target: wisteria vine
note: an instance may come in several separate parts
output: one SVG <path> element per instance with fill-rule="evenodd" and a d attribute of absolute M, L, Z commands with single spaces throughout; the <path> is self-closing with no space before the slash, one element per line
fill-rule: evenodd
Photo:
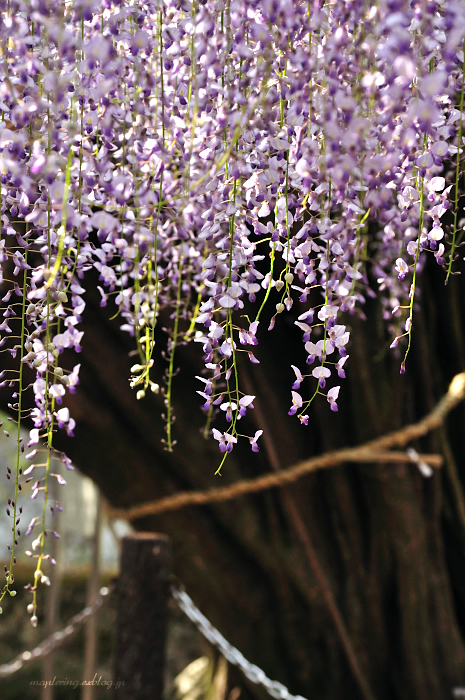
<path fill-rule="evenodd" d="M 13 569 L 21 510 L 17 500 L 24 481 L 34 480 L 32 498 L 44 495 L 42 513 L 30 523 L 26 535 L 39 528 L 30 553 L 37 560 L 29 612 L 37 625 L 37 584 L 46 582 L 46 511 L 61 507 L 47 497 L 51 474 L 54 432 L 61 429 L 73 436 L 75 421 L 61 401 L 79 384 L 79 364 L 70 372 L 60 366 L 63 349 L 81 351 L 85 285 L 91 271 L 99 272 L 101 305 L 111 304 L 121 327 L 133 337 L 138 356 L 129 379 L 139 398 L 161 390 L 165 400 L 166 449 L 174 449 L 172 394 L 178 345 L 191 341 L 202 345 L 204 366 L 198 377 L 208 433 L 217 441 L 221 455 L 218 472 L 239 438 L 247 439 L 255 452 L 262 430 L 244 437 L 239 422 L 253 406 L 254 397 L 241 390 L 238 352 L 259 363 L 257 332 L 264 308 L 273 308 L 270 331 L 279 315 L 294 310 L 307 357 L 307 368 L 295 366 L 289 413 L 308 425 L 308 407 L 320 394 L 335 412 L 348 357 L 351 314 L 360 311 L 367 295 L 380 298 L 393 347 L 403 348 L 400 368 L 403 373 L 411 342 L 418 275 L 428 254 L 444 267 L 446 281 L 453 273 L 464 231 L 459 206 L 463 140 L 465 0 L 173 0 L 0 0 L 0 47 L 1 281 L 4 305 L 0 345 L 17 360 L 17 369 L 1 372 L 2 385 L 11 387 L 18 460 L 7 474 L 15 489 L 6 511 L 12 520 L 11 560 L 0 597 L 15 594 Z M 166 333 L 166 375 L 154 377 L 155 330 L 161 314 L 172 321 Z M 19 432 L 25 417 L 35 424 L 26 447 Z M 35 408 L 25 415 L 22 400 L 25 391 L 33 391 Z M 32 368 L 36 380 L 26 387 L 22 368 Z M 22 472 L 19 459 L 24 451 L 31 466 Z M 451 208 L 452 224 L 440 221 Z"/>

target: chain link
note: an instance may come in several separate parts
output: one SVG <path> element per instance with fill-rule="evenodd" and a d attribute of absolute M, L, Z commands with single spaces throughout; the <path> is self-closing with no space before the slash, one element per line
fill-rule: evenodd
<path fill-rule="evenodd" d="M 91 605 L 87 606 L 82 610 L 70 619 L 65 628 L 52 634 L 31 651 L 26 651 L 17 656 L 14 660 L 6 664 L 0 665 L 0 679 L 11 675 L 30 663 L 49 654 L 54 649 L 61 644 L 69 637 L 96 612 L 102 605 L 106 596 L 113 592 L 114 586 L 112 585 L 107 588 L 101 588 L 98 595 Z"/>
<path fill-rule="evenodd" d="M 292 695 L 282 683 L 269 679 L 262 669 L 248 661 L 239 650 L 231 645 L 197 608 L 187 593 L 176 585 L 172 584 L 171 589 L 172 594 L 181 609 L 194 623 L 207 640 L 213 644 L 230 663 L 238 667 L 251 682 L 263 686 L 271 696 L 277 700 L 306 700 L 301 695 Z"/>

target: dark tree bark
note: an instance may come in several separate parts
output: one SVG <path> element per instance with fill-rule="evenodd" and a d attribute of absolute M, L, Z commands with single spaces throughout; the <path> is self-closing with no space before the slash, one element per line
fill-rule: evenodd
<path fill-rule="evenodd" d="M 437 451 L 445 456 L 444 467 L 426 480 L 414 465 L 347 465 L 306 476 L 293 485 L 214 505 L 187 508 L 134 522 L 137 529 L 167 533 L 173 540 L 173 570 L 203 612 L 245 656 L 295 693 L 314 699 L 439 700 L 452 696 L 453 687 L 465 687 L 465 589 L 463 585 L 465 540 L 463 406 L 457 407 L 444 426 L 414 446 L 418 451 Z M 176 423 L 174 427 L 178 443 L 173 454 L 163 450 L 162 397 L 151 395 L 138 402 L 129 386 L 131 340 L 120 332 L 107 310 L 99 308 L 99 294 L 88 291 L 80 387 L 67 403 L 77 421 L 75 440 L 57 439 L 79 468 L 96 481 L 112 506 L 125 507 L 184 490 L 209 488 L 290 466 L 301 459 L 338 447 L 358 444 L 423 417 L 442 396 L 455 373 L 465 370 L 464 281 L 456 276 L 445 289 L 442 270 L 427 270 L 423 282 L 422 309 L 415 314 L 413 345 L 404 377 L 399 375 L 400 360 L 392 355 L 377 303 L 367 303 L 367 321 L 347 317 L 353 333 L 346 379 L 341 390 L 339 413 L 333 414 L 323 400 L 313 403 L 308 428 L 287 415 L 292 377 L 291 362 L 304 367 L 305 357 L 300 332 L 283 316 L 272 333 L 262 332 L 258 366 L 243 364 L 247 393 L 257 394 L 256 407 L 268 435 L 257 456 L 239 443 L 225 465 L 221 477 L 213 476 L 219 460 L 216 442 L 203 440 L 197 381 L 201 359 L 198 345 L 180 348 L 175 363 L 182 369 L 174 381 Z M 243 681 L 243 697 L 265 697 L 260 689 Z M 259 427 L 250 422 L 243 431 L 252 434 Z M 165 366 L 160 358 L 157 368 L 161 377 Z"/>

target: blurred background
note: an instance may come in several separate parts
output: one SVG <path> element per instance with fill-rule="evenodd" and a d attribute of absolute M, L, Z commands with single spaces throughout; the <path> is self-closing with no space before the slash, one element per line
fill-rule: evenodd
<path fill-rule="evenodd" d="M 76 469 L 68 470 L 56 460 L 51 472 L 61 474 L 67 484 L 59 486 L 57 479 L 51 479 L 52 498 L 59 501 L 63 509 L 47 522 L 47 527 L 59 531 L 61 538 L 51 538 L 47 545 L 58 563 L 44 566 L 51 579 L 51 586 L 40 585 L 38 597 L 38 625 L 34 629 L 26 609 L 32 597 L 23 587 L 32 581 L 36 561 L 24 552 L 32 549 L 32 540 L 39 535 L 39 525 L 29 537 L 21 537 L 16 551 L 17 564 L 14 570 L 17 597 L 4 599 L 2 603 L 3 612 L 0 622 L 0 664 L 7 664 L 24 651 L 30 651 L 51 633 L 64 628 L 70 618 L 92 601 L 100 587 L 109 586 L 118 572 L 121 538 L 132 530 L 125 520 L 110 520 L 104 500 L 94 482 Z M 82 626 L 47 657 L 30 663 L 7 677 L 0 677 L 0 697 L 4 700 L 31 699 L 58 700 L 81 697 L 86 700 L 110 696 L 105 682 L 113 679 L 116 610 L 114 597 L 110 595 L 88 624 Z M 166 652 L 165 699 L 170 700 L 221 697 L 211 689 L 217 688 L 219 678 L 227 670 L 193 624 L 179 609 L 175 601 L 171 599 L 168 638 Z M 7 499 L 12 496 L 12 483 L 3 478 L 0 482 L 0 501 L 3 505 L 0 516 L 1 566 L 9 564 L 7 543 L 11 541 L 11 522 L 6 513 Z M 16 443 L 3 432 L 11 426 L 6 415 L 0 414 L 4 424 L 0 434 L 0 464 L 14 466 L 16 457 Z M 23 491 L 19 502 L 22 506 L 21 526 L 24 534 L 29 523 L 39 510 L 37 501 L 31 501 L 31 482 Z M 92 680 L 95 676 L 101 680 L 101 685 L 76 688 L 69 686 L 39 687 L 36 682 L 48 677 L 71 681 Z M 29 464 L 23 459 L 23 469 Z M 89 648 L 93 651 L 89 659 Z"/>

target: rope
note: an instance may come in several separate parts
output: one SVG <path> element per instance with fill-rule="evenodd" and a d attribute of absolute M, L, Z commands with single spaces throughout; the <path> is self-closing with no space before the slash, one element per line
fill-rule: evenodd
<path fill-rule="evenodd" d="M 182 508 L 188 505 L 204 505 L 210 503 L 226 501 L 240 496 L 291 483 L 316 470 L 334 467 L 346 462 L 390 463 L 411 462 L 425 463 L 436 468 L 442 465 L 442 457 L 438 455 L 419 454 L 414 460 L 411 455 L 403 452 L 386 451 L 393 447 L 399 447 L 426 434 L 441 425 L 449 412 L 465 398 L 465 372 L 454 377 L 445 396 L 441 399 L 432 411 L 419 422 L 370 441 L 360 446 L 332 451 L 303 461 L 282 471 L 265 474 L 254 479 L 242 480 L 221 488 L 213 488 L 202 491 L 181 492 L 155 501 L 137 505 L 127 509 L 110 509 L 110 516 L 131 521 L 144 517 Z"/>

